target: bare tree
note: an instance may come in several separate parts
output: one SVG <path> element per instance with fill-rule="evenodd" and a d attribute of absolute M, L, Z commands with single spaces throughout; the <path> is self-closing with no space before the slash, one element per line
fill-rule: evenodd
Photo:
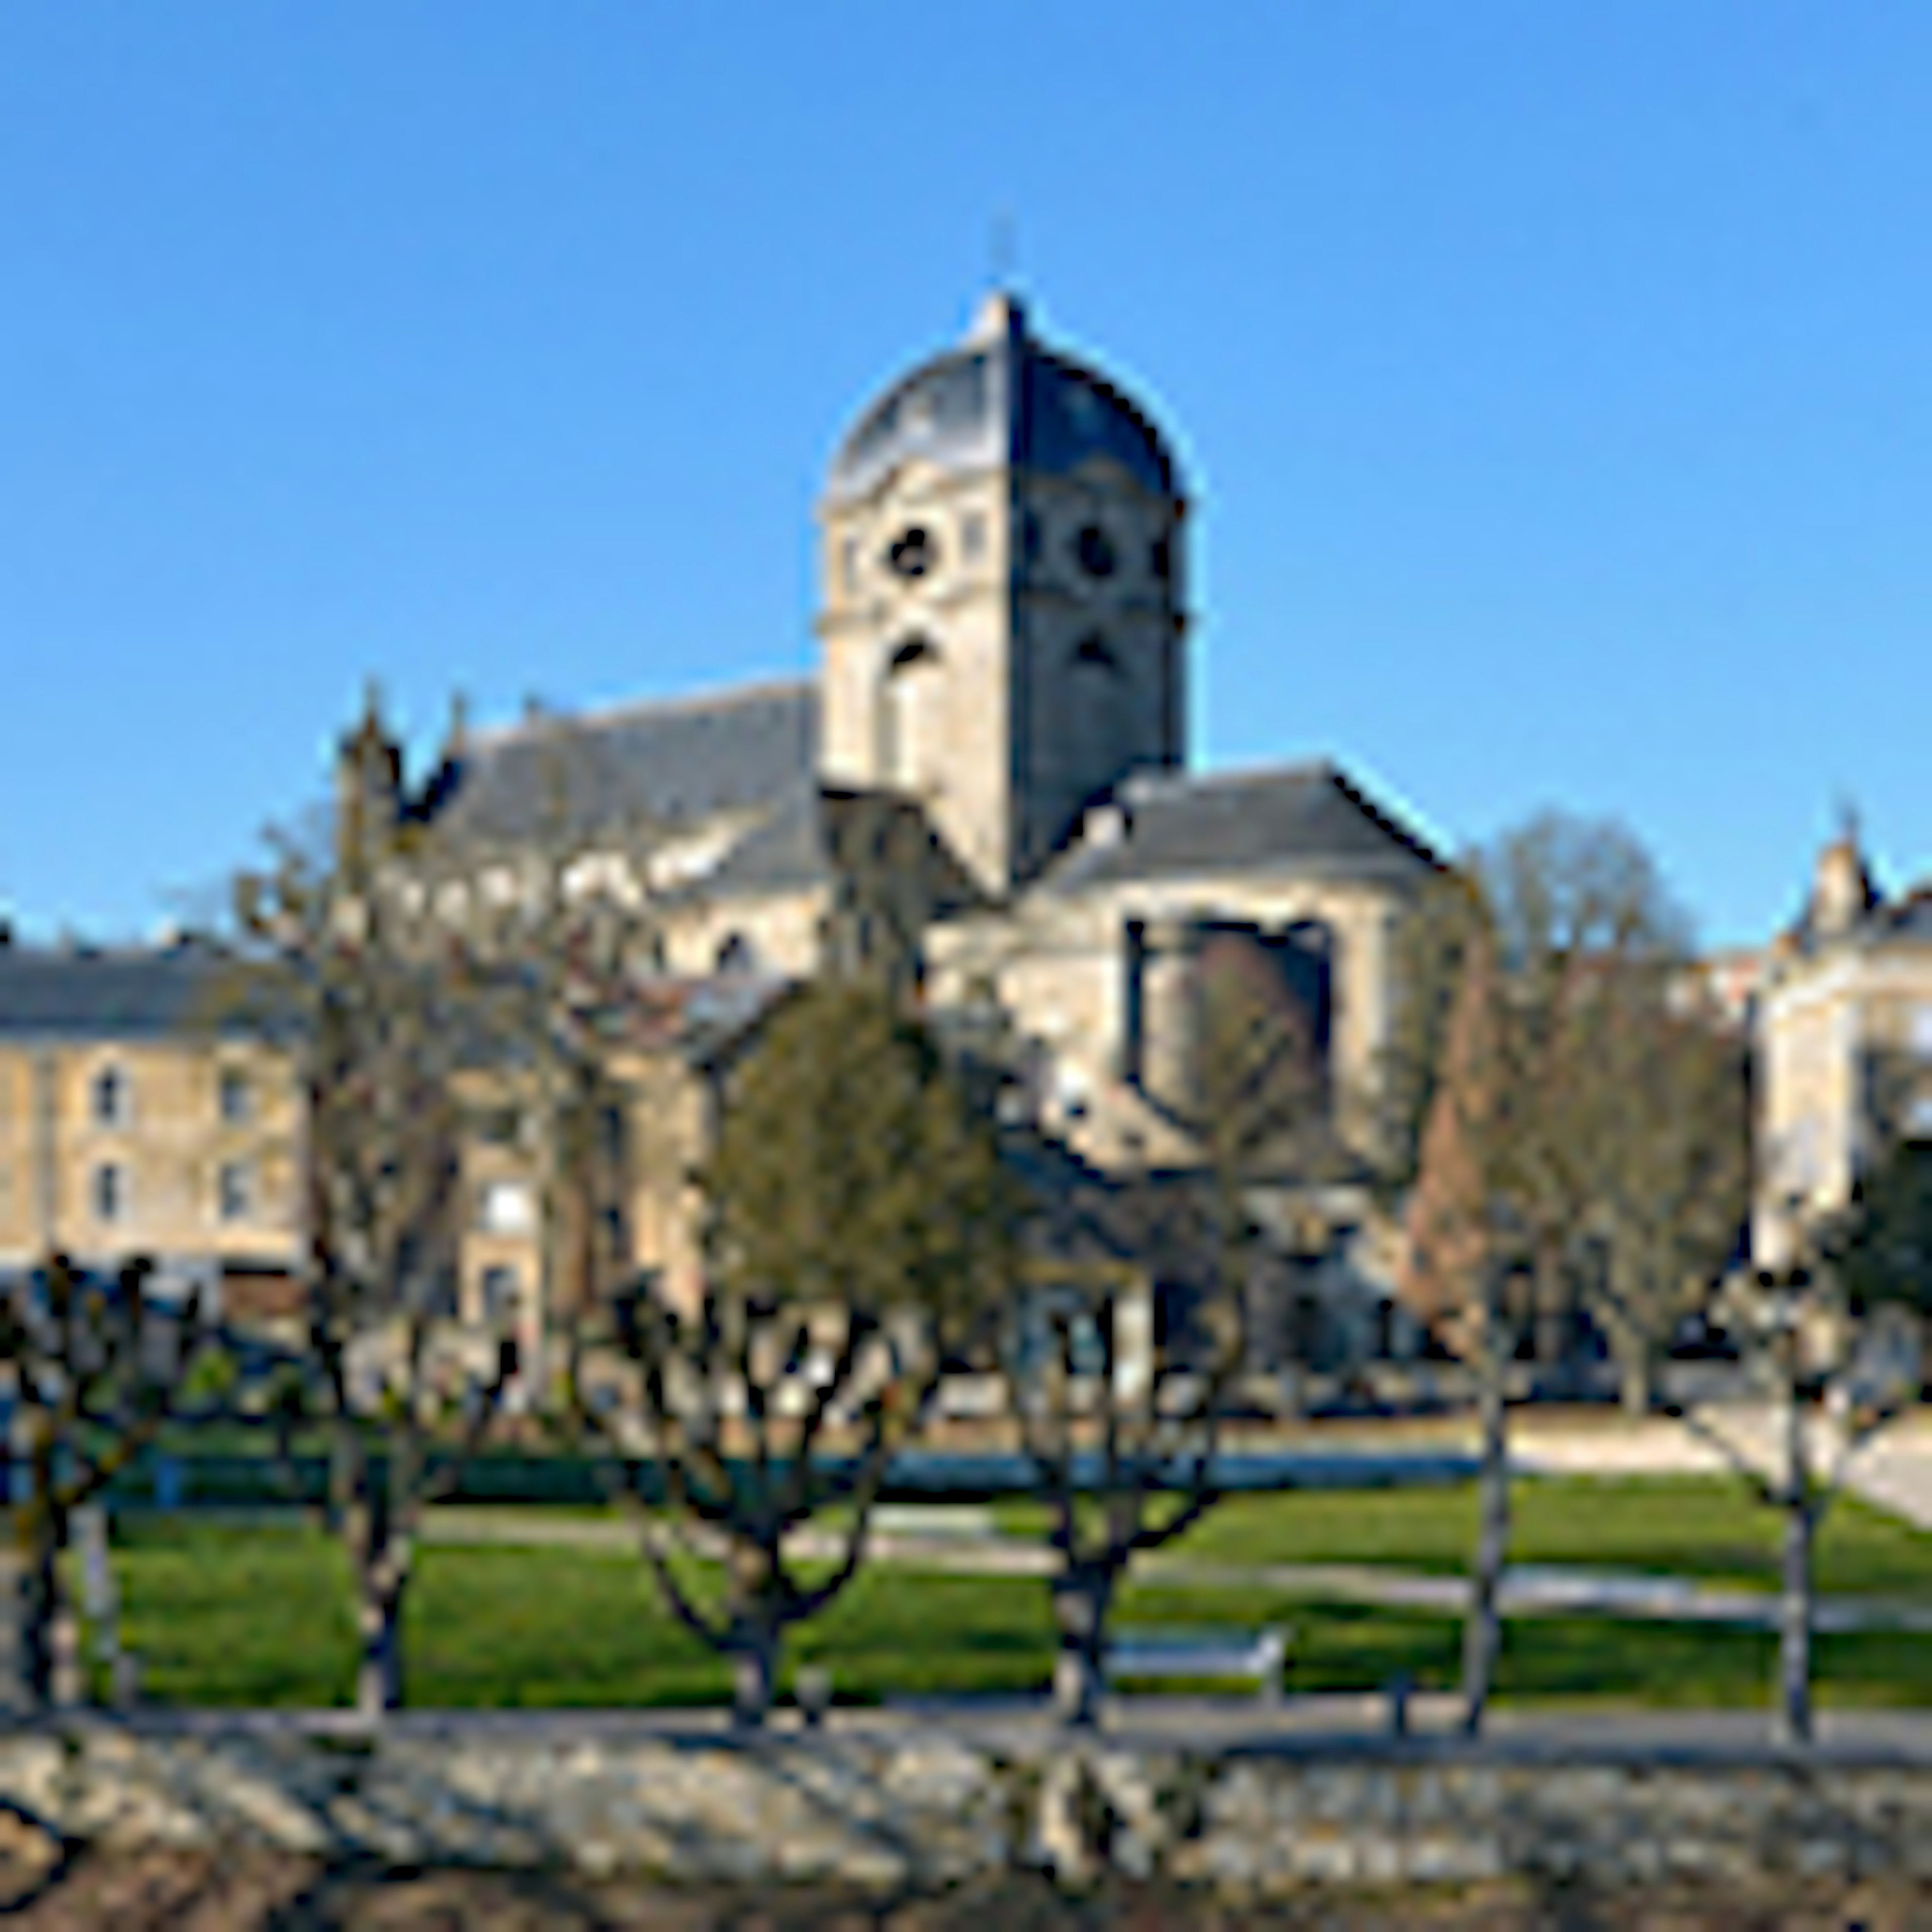
<path fill-rule="evenodd" d="M 0 1699 L 9 1709 L 30 1712 L 79 1701 L 79 1622 L 62 1584 L 60 1562 L 76 1513 L 134 1462 L 171 1418 L 191 1416 L 205 1393 L 196 1382 L 196 1366 L 216 1341 L 195 1293 L 176 1300 L 153 1294 L 148 1262 L 131 1262 L 111 1279 L 84 1271 L 58 1254 L 0 1293 L 0 1383 L 11 1412 L 6 1466 L 14 1532 L 14 1568 L 6 1603 L 11 1640 L 8 1673 Z"/>
<path fill-rule="evenodd" d="M 348 1553 L 356 1579 L 361 1648 L 356 1708 L 372 1720 L 403 1698 L 402 1615 L 423 1508 L 456 1486 L 464 1463 L 498 1418 L 518 1364 L 515 1335 L 502 1324 L 456 1322 L 464 1082 L 488 1057 L 477 992 L 490 969 L 460 931 L 440 918 L 410 868 L 407 821 L 359 796 L 339 813 L 332 855 L 292 838 L 272 840 L 272 863 L 237 881 L 236 918 L 248 969 L 233 994 L 237 1012 L 264 999 L 274 1010 L 298 1067 L 304 1107 L 308 1252 L 304 1280 L 310 1352 L 299 1402 L 330 1438 L 329 1524 Z"/>
<path fill-rule="evenodd" d="M 1412 1055 L 1405 1090 L 1428 1096 L 1410 1205 L 1407 1297 L 1477 1368 L 1480 1415 L 1482 1506 L 1465 1658 L 1466 1722 L 1480 1727 L 1500 1646 L 1496 1607 L 1508 1540 L 1506 1364 L 1515 1350 L 1507 1320 L 1509 1285 L 1522 1284 L 1538 1357 L 1561 1361 L 1574 1309 L 1591 1297 L 1628 1363 L 1645 1361 L 1681 1313 L 1684 1282 L 1708 1282 L 1733 1240 L 1744 1197 L 1738 1178 L 1743 1088 L 1723 1084 L 1736 1060 L 1678 997 L 1688 952 L 1684 926 L 1642 848 L 1618 828 L 1546 814 L 1475 855 L 1436 901 L 1421 963 L 1456 975 L 1453 997 L 1424 970 L 1406 988 L 1413 1015 L 1398 1031 Z"/>
<path fill-rule="evenodd" d="M 1748 1210 L 1750 1169 L 1748 1055 L 1744 1040 L 1712 1014 L 1694 980 L 1652 964 L 1607 976 L 1592 992 L 1600 1009 L 1589 1027 L 1592 1076 L 1574 1095 L 1574 1132 L 1586 1150 L 1586 1227 L 1597 1237 L 1598 1262 L 1583 1281 L 1591 1309 L 1611 1343 L 1627 1411 L 1641 1414 L 1653 1406 L 1655 1361 L 1688 1315 L 1708 1305 L 1716 1282 L 1738 1250 Z"/>
<path fill-rule="evenodd" d="M 1464 950 L 1456 1000 L 1444 1032 L 1409 1212 L 1409 1248 L 1402 1287 L 1413 1309 L 1444 1333 L 1476 1372 L 1480 1433 L 1479 1520 L 1463 1645 L 1464 1729 L 1472 1736 L 1481 1730 L 1501 1649 L 1500 1588 L 1508 1548 L 1509 1504 L 1503 1284 L 1514 1246 L 1509 1192 L 1511 1087 L 1507 1037 L 1508 1022 L 1489 934 L 1478 928 Z"/>
<path fill-rule="evenodd" d="M 1215 1465 L 1229 1388 L 1242 1363 L 1243 1306 L 1237 1280 L 1210 1277 L 1181 1322 L 1160 1321 L 1154 1257 L 1070 1255 L 1063 1250 L 1028 1266 L 1027 1291 L 1008 1342 L 1008 1367 L 1023 1451 L 1034 1469 L 1033 1485 L 1051 1512 L 1049 1539 L 1059 1563 L 1051 1586 L 1060 1649 L 1054 1674 L 1054 1706 L 1065 1722 L 1086 1728 L 1098 1721 L 1109 1616 L 1132 1561 L 1183 1535 L 1220 1499 Z M 1198 1198 L 1178 1210 L 1187 1219 L 1198 1213 Z M 1183 1240 L 1198 1255 L 1198 1239 Z"/>
<path fill-rule="evenodd" d="M 570 1368 L 578 1415 L 610 1442 L 646 1444 L 667 1507 L 652 1511 L 628 1482 L 620 1486 L 663 1596 L 680 1624 L 733 1663 L 735 1708 L 743 1722 L 761 1723 L 775 1696 L 784 1631 L 824 1610 L 862 1567 L 872 1510 L 892 1457 L 926 1412 L 947 1362 L 964 1352 L 1001 1302 L 1011 1280 L 1012 1202 L 991 1124 L 923 1030 L 870 986 L 829 980 L 793 992 L 770 1016 L 724 1083 L 716 1144 L 696 1174 L 709 1219 L 707 1280 L 696 1306 L 678 1306 L 659 1281 L 644 1280 L 608 1307 L 604 1324 L 582 1324 Z M 592 1385 L 599 1355 L 625 1370 Z"/>
<path fill-rule="evenodd" d="M 1779 1741 L 1801 1747 L 1812 1741 L 1816 1540 L 1825 1520 L 1845 1488 L 1852 1461 L 1918 1400 L 1925 1376 L 1925 1330 L 1932 1317 L 1932 1150 L 1904 1134 L 1883 1104 L 1888 1070 L 1875 1068 L 1874 1148 L 1842 1210 L 1797 1221 L 1796 1250 L 1784 1264 L 1733 1280 L 1721 1304 L 1728 1331 L 1743 1346 L 1748 1378 L 1762 1402 L 1761 1430 L 1688 1403 L 1670 1403 L 1665 1410 L 1718 1454 L 1780 1521 L 1778 1664 L 1772 1726 Z"/>

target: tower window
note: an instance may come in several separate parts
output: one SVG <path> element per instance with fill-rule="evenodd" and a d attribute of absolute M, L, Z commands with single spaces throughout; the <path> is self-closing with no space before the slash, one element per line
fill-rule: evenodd
<path fill-rule="evenodd" d="M 921 578 L 937 565 L 938 548 L 929 532 L 922 525 L 910 526 L 892 544 L 889 553 L 890 564 L 896 573 L 908 580 Z"/>
<path fill-rule="evenodd" d="M 1149 566 L 1151 573 L 1156 579 L 1165 582 L 1171 578 L 1172 569 L 1172 541 L 1169 536 L 1164 534 L 1154 538 L 1149 547 Z"/>
<path fill-rule="evenodd" d="M 1117 566 L 1116 554 L 1111 539 L 1098 524 L 1090 524 L 1081 528 L 1076 542 L 1076 556 L 1083 570 L 1092 578 L 1105 578 L 1113 574 Z"/>
<path fill-rule="evenodd" d="M 859 545 L 856 538 L 848 538 L 843 542 L 841 550 L 841 579 L 843 589 L 849 593 L 856 589 L 859 571 Z"/>
<path fill-rule="evenodd" d="M 130 1094 L 128 1078 L 118 1066 L 108 1066 L 100 1070 L 94 1078 L 92 1091 L 92 1114 L 95 1124 L 106 1127 L 118 1127 L 127 1125 L 130 1110 Z"/>
<path fill-rule="evenodd" d="M 1097 632 L 1084 638 L 1076 647 L 1074 656 L 1076 664 L 1118 674 L 1120 668 L 1117 656 Z"/>
<path fill-rule="evenodd" d="M 934 646 L 924 638 L 914 638 L 903 644 L 896 649 L 890 662 L 889 673 L 896 673 L 928 662 L 936 662 L 938 654 Z"/>

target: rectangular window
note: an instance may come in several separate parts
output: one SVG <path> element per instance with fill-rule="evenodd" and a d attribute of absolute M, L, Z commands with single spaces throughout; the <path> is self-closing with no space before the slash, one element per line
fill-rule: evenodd
<path fill-rule="evenodd" d="M 515 1313 L 520 1297 L 520 1281 L 518 1270 L 512 1266 L 498 1264 L 484 1268 L 481 1280 L 483 1320 L 493 1324 L 508 1320 Z"/>
<path fill-rule="evenodd" d="M 237 1067 L 226 1067 L 220 1070 L 218 1079 L 218 1109 L 222 1122 L 231 1125 L 244 1124 L 253 1116 L 253 1088 L 247 1072 Z"/>
<path fill-rule="evenodd" d="M 252 1213 L 254 1198 L 253 1172 L 248 1163 L 238 1161 L 224 1163 L 218 1170 L 217 1178 L 217 1205 L 218 1218 L 225 1223 L 246 1220 Z"/>
<path fill-rule="evenodd" d="M 1921 1003 L 1912 1009 L 1910 1021 L 1910 1035 L 1912 1049 L 1919 1058 L 1932 1060 L 1932 1003 Z"/>
<path fill-rule="evenodd" d="M 115 1223 L 124 1217 L 127 1205 L 127 1186 L 124 1171 L 118 1163 L 106 1162 L 95 1168 L 92 1178 L 92 1203 L 95 1220 L 104 1223 Z"/>

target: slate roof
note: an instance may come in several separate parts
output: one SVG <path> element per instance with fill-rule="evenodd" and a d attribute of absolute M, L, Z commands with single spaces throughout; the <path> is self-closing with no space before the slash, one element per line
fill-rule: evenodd
<path fill-rule="evenodd" d="M 1896 897 L 1882 900 L 1864 915 L 1853 932 L 1857 942 L 1870 946 L 1898 940 L 1922 944 L 1932 942 L 1932 884 L 1923 884 Z"/>
<path fill-rule="evenodd" d="M 812 684 L 760 686 L 526 725 L 478 737 L 460 758 L 455 780 L 434 820 L 445 836 L 464 844 L 511 844 L 541 838 L 560 816 L 572 834 L 633 828 L 659 832 L 736 811 L 796 815 L 815 787 L 819 703 Z"/>
<path fill-rule="evenodd" d="M 93 949 L 13 945 L 0 947 L 0 1038 L 68 1041 L 162 1036 L 213 1023 L 240 970 L 234 959 L 211 947 L 190 944 L 166 948 Z"/>
<path fill-rule="evenodd" d="M 737 842 L 716 868 L 686 889 L 692 895 L 747 894 L 790 890 L 820 883 L 831 876 L 832 869 L 824 816 L 824 795 L 817 782 L 807 779 L 771 802 L 766 815 Z"/>
<path fill-rule="evenodd" d="M 1178 469 L 1162 436 L 1144 412 L 1117 386 L 1090 368 L 1044 347 L 1028 328 L 1023 306 L 1012 297 L 996 297 L 965 344 L 928 361 L 896 382 L 863 412 L 840 447 L 830 470 L 826 493 L 834 501 L 864 496 L 898 464 L 915 456 L 947 468 L 970 470 L 1005 466 L 1064 474 L 1092 455 L 1110 456 L 1159 496 L 1180 494 Z"/>
<path fill-rule="evenodd" d="M 1382 810 L 1335 766 L 1324 762 L 1193 777 L 1148 773 L 1133 775 L 1121 788 L 1115 801 L 1122 815 L 1120 836 L 1110 841 L 1089 838 L 1074 846 L 1042 875 L 1041 890 L 1067 894 L 1129 881 L 1171 878 L 1274 873 L 1388 880 L 1412 878 L 1440 867 L 1442 862 L 1420 838 Z"/>

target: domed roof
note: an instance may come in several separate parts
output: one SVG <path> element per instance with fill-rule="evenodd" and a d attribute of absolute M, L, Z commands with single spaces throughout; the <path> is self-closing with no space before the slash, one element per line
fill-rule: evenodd
<path fill-rule="evenodd" d="M 1180 494 L 1175 466 L 1160 434 L 1139 409 L 1098 373 L 1045 348 L 1028 331 L 1024 310 L 1016 298 L 998 292 L 988 298 L 965 342 L 903 376 L 866 410 L 844 440 L 831 466 L 826 494 L 835 502 L 864 496 L 896 466 L 913 457 L 962 471 L 1005 466 L 1064 473 L 1094 454 L 1112 457 L 1151 490 L 1168 498 Z"/>

